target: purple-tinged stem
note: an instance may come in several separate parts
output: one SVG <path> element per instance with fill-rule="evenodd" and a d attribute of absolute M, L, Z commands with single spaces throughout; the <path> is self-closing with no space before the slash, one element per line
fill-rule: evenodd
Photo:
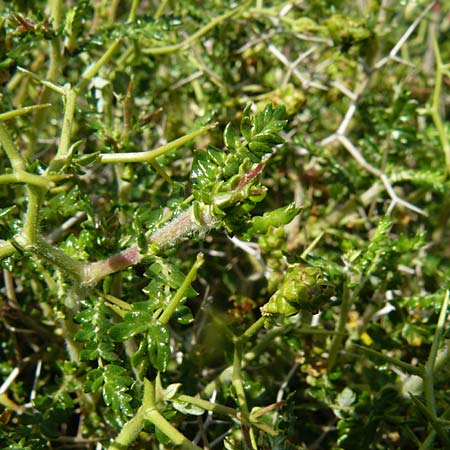
<path fill-rule="evenodd" d="M 174 244 L 179 241 L 186 239 L 196 233 L 200 233 L 208 231 L 220 222 L 207 210 L 200 213 L 199 221 L 195 219 L 194 215 L 193 208 L 191 207 L 169 222 L 161 228 L 153 233 L 148 239 L 148 244 L 156 244 L 158 249 L 162 250 Z M 134 245 L 116 254 L 101 261 L 85 264 L 83 268 L 83 284 L 92 285 L 108 275 L 119 271 L 131 266 L 139 263 L 146 255 L 140 253 L 140 249 L 138 245 Z"/>

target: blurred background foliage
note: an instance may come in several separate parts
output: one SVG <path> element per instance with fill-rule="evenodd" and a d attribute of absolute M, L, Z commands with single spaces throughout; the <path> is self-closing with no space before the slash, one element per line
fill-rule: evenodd
<path fill-rule="evenodd" d="M 64 299 L 70 289 L 46 262 L 17 253 L 2 260 L 4 285 L 0 290 L 2 407 L 0 439 L 3 449 L 93 449 L 113 438 L 140 404 L 141 390 L 135 374 L 138 369 L 150 376 L 163 369 L 163 384 L 182 383 L 185 394 L 205 393 L 219 403 L 234 406 L 235 394 L 227 382 L 209 385 L 232 361 L 232 335 L 244 332 L 260 315 L 260 309 L 280 286 L 288 267 L 309 266 L 323 270 L 336 295 L 314 316 L 309 310 L 293 316 L 276 318 L 245 346 L 244 386 L 250 408 L 280 402 L 265 418 L 279 435 L 259 434 L 260 449 L 447 449 L 449 404 L 448 321 L 431 386 L 434 406 L 429 417 L 425 381 L 413 371 L 427 363 L 450 276 L 450 159 L 448 139 L 448 69 L 450 14 L 448 2 L 369 0 L 253 1 L 236 3 L 225 1 L 17 1 L 1 2 L 0 51 L 1 114 L 30 105 L 50 103 L 49 107 L 7 121 L 8 128 L 28 163 L 27 171 L 40 175 L 52 161 L 59 143 L 64 107 L 61 97 L 37 80 L 78 86 L 71 156 L 62 171 L 65 179 L 47 193 L 42 208 L 41 233 L 71 256 L 84 262 L 102 259 L 136 242 L 160 222 L 163 212 L 181 210 L 192 191 L 190 176 L 194 148 L 223 147 L 222 134 L 228 121 L 238 130 L 244 107 L 251 102 L 259 112 L 268 103 L 286 108 L 288 122 L 282 134 L 285 141 L 268 162 L 261 178 L 269 193 L 255 208 L 256 215 L 293 203 L 302 210 L 286 227 L 272 227 L 254 236 L 231 236 L 219 231 L 179 244 L 159 257 L 105 279 L 99 290 L 128 302 L 146 320 L 156 294 L 168 297 L 178 288 L 200 249 L 207 259 L 180 313 L 168 330 L 153 328 L 147 333 L 165 348 L 159 352 L 120 343 L 126 336 L 109 331 L 120 320 L 101 295 L 87 296 L 74 319 L 83 362 L 69 360 L 60 321 L 66 313 Z M 229 417 L 185 415 L 168 405 L 164 415 L 187 436 L 206 448 L 248 449 L 241 427 Z M 98 153 L 137 152 L 155 148 L 214 121 L 217 128 L 152 163 L 106 165 L 98 163 Z M 21 227 L 27 199 L 21 184 L 0 184 L 1 239 L 10 239 Z M 132 448 L 159 448 L 151 424 Z M 91 80 L 81 78 L 114 44 L 114 54 Z M 1 174 L 11 172 L 7 157 L 0 153 Z M 432 418 L 441 417 L 441 434 Z M 7 381 L 15 367 L 19 369 L 14 380 Z M 233 14 L 213 22 L 236 7 Z"/>

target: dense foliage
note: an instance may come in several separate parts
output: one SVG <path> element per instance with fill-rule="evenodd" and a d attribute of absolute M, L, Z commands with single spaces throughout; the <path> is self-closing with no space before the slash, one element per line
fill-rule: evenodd
<path fill-rule="evenodd" d="M 79 0 L 0 1 L 0 252 L 4 283 L 0 291 L 0 447 L 7 450 L 164 448 L 289 449 L 450 449 L 448 302 L 450 271 L 450 154 L 448 108 L 450 11 L 446 2 L 408 1 L 210 1 Z"/>

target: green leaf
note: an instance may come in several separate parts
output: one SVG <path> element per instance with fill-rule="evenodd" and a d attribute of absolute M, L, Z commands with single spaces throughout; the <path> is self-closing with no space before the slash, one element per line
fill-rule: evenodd
<path fill-rule="evenodd" d="M 136 321 L 131 321 L 129 322 L 124 322 L 116 324 L 111 327 L 109 331 L 109 335 L 113 341 L 124 341 L 138 334 L 145 332 L 149 328 L 149 323 L 139 323 Z"/>
<path fill-rule="evenodd" d="M 157 370 L 162 372 L 166 370 L 171 355 L 171 351 L 169 343 L 169 332 L 167 327 L 157 322 L 150 325 L 147 336 L 148 352 L 151 363 Z"/>
<path fill-rule="evenodd" d="M 200 190 L 204 187 L 209 187 L 213 183 L 219 180 L 220 171 L 216 164 L 212 160 L 209 155 L 209 152 L 202 150 L 196 150 L 194 153 L 194 158 L 191 170 L 191 174 L 190 176 L 193 186 Z"/>
<path fill-rule="evenodd" d="M 155 430 L 155 435 L 159 443 L 165 446 L 166 446 L 170 445 L 172 441 L 169 437 L 156 427 Z"/>
<path fill-rule="evenodd" d="M 252 133 L 252 129 L 253 125 L 250 114 L 251 109 L 251 105 L 250 104 L 245 107 L 243 114 L 240 124 L 240 131 L 243 137 L 248 141 L 251 139 Z"/>
<path fill-rule="evenodd" d="M 14 205 L 12 206 L 11 206 L 3 208 L 0 209 L 0 218 L 2 218 L 6 216 L 16 208 L 16 206 Z"/>
<path fill-rule="evenodd" d="M 225 146 L 230 149 L 235 149 L 239 146 L 240 142 L 235 130 L 231 123 L 228 123 L 225 128 L 223 136 Z"/>
<path fill-rule="evenodd" d="M 172 404 L 175 409 L 180 412 L 184 414 L 190 415 L 199 416 L 203 415 L 206 411 L 195 405 L 185 402 L 173 401 Z"/>
<path fill-rule="evenodd" d="M 339 394 L 336 399 L 336 401 L 340 408 L 347 408 L 351 406 L 355 401 L 356 400 L 356 396 L 355 394 L 350 388 L 346 387 Z"/>
<path fill-rule="evenodd" d="M 191 311 L 190 308 L 185 305 L 179 305 L 176 309 L 172 317 L 175 321 L 181 325 L 188 325 L 193 322 L 194 319 Z"/>
<path fill-rule="evenodd" d="M 104 369 L 103 380 L 104 378 L 103 393 L 103 397 L 106 405 L 111 406 L 113 410 L 117 415 L 122 413 L 126 416 L 130 416 L 133 414 L 133 410 L 130 405 L 132 397 L 128 392 L 134 381 L 132 377 L 130 377 L 127 371 L 124 367 L 113 364 L 108 364 Z"/>
<path fill-rule="evenodd" d="M 72 162 L 74 164 L 79 165 L 84 167 L 92 165 L 98 161 L 100 157 L 100 152 L 95 152 L 93 153 L 88 154 L 84 155 L 81 155 L 73 157 Z"/>
<path fill-rule="evenodd" d="M 262 154 L 267 154 L 271 153 L 272 149 L 272 147 L 264 142 L 258 141 L 256 140 L 249 143 L 249 147 L 254 153 L 264 155 Z"/>
<path fill-rule="evenodd" d="M 167 386 L 164 391 L 164 399 L 167 400 L 171 399 L 175 396 L 182 385 L 181 383 L 175 383 Z"/>
<path fill-rule="evenodd" d="M 91 392 L 96 393 L 100 388 L 103 384 L 103 369 L 101 368 L 97 368 L 95 369 L 91 369 L 87 374 L 86 380 L 84 384 L 84 388 L 85 392 Z"/>
<path fill-rule="evenodd" d="M 250 221 L 250 225 L 243 237 L 248 240 L 258 234 L 265 234 L 271 226 L 276 228 L 287 224 L 300 212 L 301 208 L 295 206 L 294 202 L 286 206 L 263 214 L 263 216 L 255 216 Z"/>
<path fill-rule="evenodd" d="M 87 342 L 94 338 L 95 337 L 95 333 L 94 330 L 90 329 L 86 330 L 87 329 L 83 329 L 76 333 L 74 340 L 77 342 Z"/>

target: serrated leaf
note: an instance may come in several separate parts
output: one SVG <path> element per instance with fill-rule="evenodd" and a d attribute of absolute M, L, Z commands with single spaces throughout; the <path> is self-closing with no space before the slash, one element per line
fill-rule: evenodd
<path fill-rule="evenodd" d="M 93 164 L 97 162 L 100 158 L 100 152 L 96 152 L 90 154 L 77 156 L 72 159 L 72 162 L 81 166 L 85 167 Z"/>
<path fill-rule="evenodd" d="M 252 139 L 252 143 L 257 142 L 262 142 L 267 144 L 268 145 L 272 146 L 280 144 L 284 142 L 284 139 L 278 135 L 272 132 L 264 132 L 257 135 Z"/>
<path fill-rule="evenodd" d="M 74 340 L 77 342 L 87 342 L 91 340 L 95 336 L 95 332 L 93 330 L 89 330 L 83 329 L 76 333 Z"/>
<path fill-rule="evenodd" d="M 365 251 L 359 266 L 362 273 L 364 273 L 366 276 L 374 272 L 380 263 L 387 258 L 388 254 L 391 250 L 391 245 L 392 241 L 389 237 L 389 232 L 392 226 L 392 219 L 388 216 L 384 216 L 379 222 L 375 231 L 369 242 L 366 252 Z"/>
<path fill-rule="evenodd" d="M 97 392 L 100 387 L 102 386 L 103 382 L 103 372 L 102 368 L 91 369 L 87 374 L 86 379 L 84 386 L 84 390 L 87 392 Z"/>
<path fill-rule="evenodd" d="M 171 399 L 175 396 L 179 389 L 182 385 L 181 383 L 175 383 L 167 386 L 164 391 L 164 399 L 169 400 L 167 399 Z"/>
<path fill-rule="evenodd" d="M 148 346 L 147 339 L 144 338 L 139 342 L 139 346 L 137 351 L 132 355 L 130 359 L 131 365 L 135 368 L 139 369 L 139 376 L 143 375 L 147 370 L 149 365 L 148 350 Z"/>
<path fill-rule="evenodd" d="M 114 345 L 109 341 L 103 340 L 98 346 L 99 356 L 103 359 L 107 361 L 114 361 L 118 360 L 118 356 L 117 355 L 114 351 Z"/>
<path fill-rule="evenodd" d="M 254 141 L 250 142 L 249 147 L 253 152 L 259 155 L 270 154 L 272 151 L 272 147 L 269 145 L 263 142 L 257 141 Z"/>
<path fill-rule="evenodd" d="M 186 277 L 182 272 L 174 267 L 173 267 L 168 279 L 167 279 L 169 286 L 173 289 L 177 289 L 181 286 L 184 281 Z M 185 291 L 184 295 L 187 297 L 194 297 L 198 295 L 198 294 L 190 285 L 186 291 Z"/>
<path fill-rule="evenodd" d="M 210 145 L 209 144 L 207 152 L 209 159 L 216 165 L 220 167 L 221 166 L 225 163 L 226 155 L 226 153 L 222 150 L 216 148 Z"/>
<path fill-rule="evenodd" d="M 228 123 L 225 128 L 223 135 L 224 142 L 226 147 L 230 149 L 236 149 L 239 144 L 239 137 L 238 137 L 234 128 L 231 123 Z"/>
<path fill-rule="evenodd" d="M 254 129 L 254 135 L 265 133 L 275 133 L 280 131 L 283 129 L 287 122 L 286 120 L 282 120 L 285 116 L 286 112 L 284 107 L 280 106 L 273 109 L 272 104 L 267 104 L 262 112 L 256 114 L 254 121 L 255 122 Z"/>
<path fill-rule="evenodd" d="M 192 165 L 190 177 L 192 182 L 194 186 L 198 186 L 199 188 L 206 187 L 218 180 L 219 174 L 220 176 L 220 171 L 216 164 L 213 162 L 209 156 L 209 153 L 203 150 L 196 150 L 194 153 L 194 159 Z"/>
<path fill-rule="evenodd" d="M 355 401 L 356 399 L 356 395 L 350 388 L 346 387 L 339 394 L 336 399 L 336 401 L 340 408 L 347 408 L 352 405 Z"/>
<path fill-rule="evenodd" d="M 138 323 L 135 321 L 128 322 L 124 322 L 116 324 L 111 327 L 109 331 L 109 335 L 113 341 L 124 341 L 136 335 L 144 332 L 148 328 L 149 324 L 147 323 Z"/>
<path fill-rule="evenodd" d="M 300 212 L 301 208 L 295 206 L 294 202 L 284 207 L 262 214 L 264 215 L 251 218 L 251 224 L 244 236 L 245 239 L 250 239 L 257 234 L 264 234 L 268 231 L 269 227 L 277 227 L 288 224 L 296 215 Z"/>
<path fill-rule="evenodd" d="M 243 112 L 243 116 L 241 120 L 240 127 L 240 131 L 243 137 L 248 141 L 251 139 L 252 134 L 252 130 L 253 124 L 250 116 L 251 106 L 252 105 L 247 105 Z"/>
<path fill-rule="evenodd" d="M 166 370 L 171 355 L 171 351 L 169 343 L 169 332 L 167 327 L 159 323 L 154 323 L 150 325 L 147 336 L 149 358 L 152 364 L 157 370 L 162 372 Z"/>
<path fill-rule="evenodd" d="M 185 305 L 179 305 L 174 312 L 172 316 L 173 319 L 178 323 L 182 325 L 187 325 L 193 322 L 194 319 L 191 311 L 190 308 Z"/>
<path fill-rule="evenodd" d="M 110 364 L 104 367 L 104 376 L 103 397 L 106 405 L 111 406 L 116 413 L 123 412 L 126 416 L 130 416 L 133 412 L 130 403 L 133 397 L 128 392 L 129 388 L 134 382 L 133 378 L 130 377 L 126 369 L 120 366 L 114 364 Z"/>
<path fill-rule="evenodd" d="M 80 351 L 80 360 L 83 361 L 90 361 L 95 360 L 98 358 L 99 354 L 98 348 L 94 345 L 94 347 L 88 347 Z"/>
<path fill-rule="evenodd" d="M 172 404 L 175 409 L 181 413 L 190 415 L 199 416 L 204 414 L 205 410 L 195 405 L 185 402 L 173 401 Z"/>

